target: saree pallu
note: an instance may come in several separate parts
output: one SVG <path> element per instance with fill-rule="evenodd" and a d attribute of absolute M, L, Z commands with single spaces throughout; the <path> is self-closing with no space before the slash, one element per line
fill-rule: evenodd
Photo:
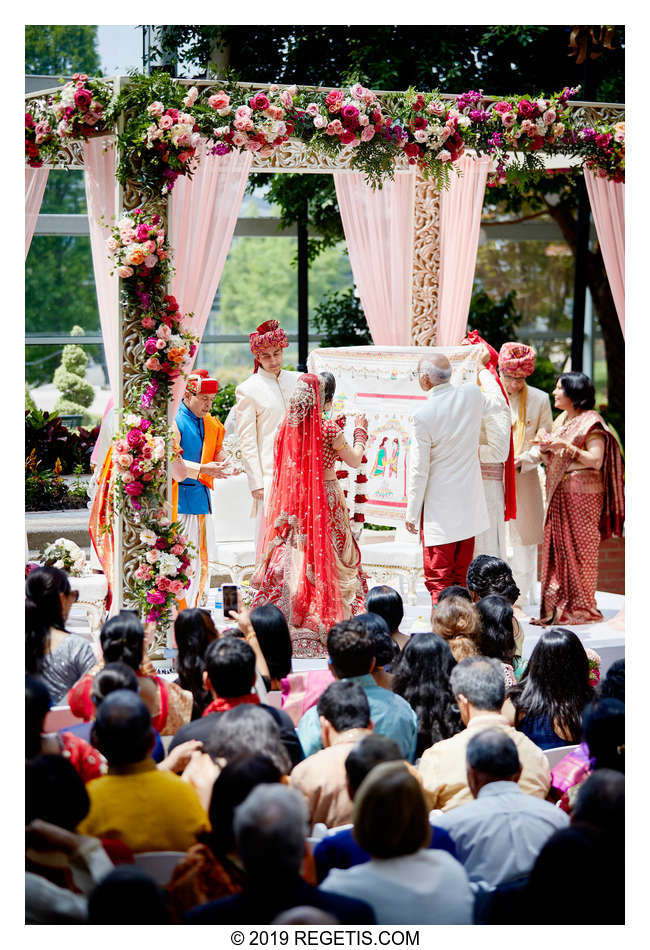
<path fill-rule="evenodd" d="M 602 615 L 595 604 L 600 540 L 622 532 L 624 518 L 622 463 L 618 444 L 598 413 L 590 410 L 559 426 L 554 435 L 582 449 L 589 435 L 597 431 L 605 437 L 605 449 L 601 470 L 581 469 L 570 471 L 571 453 L 563 450 L 552 457 L 547 468 L 547 501 L 542 562 L 542 601 L 540 617 L 545 624 L 578 624 L 602 621 Z"/>

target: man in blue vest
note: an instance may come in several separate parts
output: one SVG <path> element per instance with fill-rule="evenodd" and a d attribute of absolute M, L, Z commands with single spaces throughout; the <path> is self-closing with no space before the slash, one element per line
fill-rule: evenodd
<path fill-rule="evenodd" d="M 217 418 L 209 414 L 213 399 L 218 390 L 218 381 L 209 377 L 207 370 L 195 370 L 188 378 L 185 394 L 172 426 L 176 444 L 180 446 L 181 458 L 172 464 L 173 487 L 172 492 L 174 517 L 183 523 L 185 536 L 195 545 L 198 554 L 190 586 L 179 598 L 179 609 L 205 605 L 208 577 L 208 545 L 212 540 L 210 515 L 212 511 L 210 493 L 214 478 L 226 478 L 231 472 L 222 449 L 225 428 Z"/>

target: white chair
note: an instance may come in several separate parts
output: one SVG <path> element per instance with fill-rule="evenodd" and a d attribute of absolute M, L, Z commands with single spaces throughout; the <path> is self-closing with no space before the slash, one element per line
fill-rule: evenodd
<path fill-rule="evenodd" d="M 416 586 L 419 579 L 424 576 L 422 546 L 418 535 L 413 535 L 407 532 L 404 524 L 399 524 L 393 541 L 360 544 L 362 563 L 365 570 L 378 584 L 387 584 L 395 577 L 406 583 L 408 603 L 414 606 L 417 602 Z"/>
<path fill-rule="evenodd" d="M 167 851 L 161 851 L 159 852 L 144 852 L 134 854 L 134 859 L 135 865 L 152 878 L 158 885 L 163 886 L 167 884 L 176 866 L 185 856 L 185 852 Z"/>
<path fill-rule="evenodd" d="M 70 707 L 64 705 L 51 707 L 44 720 L 43 733 L 52 733 L 84 722 L 84 720 L 77 717 L 72 713 Z"/>
<path fill-rule="evenodd" d="M 552 770 L 564 756 L 573 751 L 579 746 L 575 744 L 573 745 L 568 745 L 556 747 L 549 749 L 543 751 Z"/>
<path fill-rule="evenodd" d="M 213 556 L 209 562 L 210 574 L 228 575 L 234 584 L 241 585 L 246 576 L 252 574 L 255 566 L 255 520 L 250 516 L 253 502 L 249 489 L 247 476 L 243 474 L 224 479 L 215 479 L 212 494 L 212 511 L 213 529 L 216 542 Z"/>
<path fill-rule="evenodd" d="M 108 584 L 104 573 L 93 573 L 79 577 L 70 576 L 70 589 L 79 591 L 79 596 L 76 606 L 84 611 L 87 620 L 90 628 L 91 635 L 95 643 L 99 643 L 99 636 L 106 614 L 105 600 L 108 592 Z"/>

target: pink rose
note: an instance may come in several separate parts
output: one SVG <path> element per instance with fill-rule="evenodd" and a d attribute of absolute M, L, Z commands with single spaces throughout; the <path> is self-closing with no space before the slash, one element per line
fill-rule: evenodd
<path fill-rule="evenodd" d="M 131 482 L 125 486 L 125 490 L 128 495 L 132 497 L 136 497 L 142 494 L 144 487 L 140 481 L 136 480 Z"/>
<path fill-rule="evenodd" d="M 326 130 L 328 134 L 335 135 L 333 134 L 340 135 L 343 131 L 343 127 L 341 121 L 336 119 L 329 123 Z"/>
<path fill-rule="evenodd" d="M 176 555 L 182 555 L 185 549 L 183 545 L 178 543 L 173 545 L 171 549 L 171 554 Z"/>
<path fill-rule="evenodd" d="M 502 123 L 506 128 L 510 128 L 514 125 L 515 121 L 515 116 L 513 112 L 509 112 L 511 113 L 506 113 L 502 115 Z"/>
<path fill-rule="evenodd" d="M 198 90 L 195 86 L 191 87 L 183 101 L 184 106 L 188 108 L 192 107 L 196 101 L 198 97 Z"/>
<path fill-rule="evenodd" d="M 360 84 L 358 83 L 351 87 L 351 93 L 354 98 L 361 100 L 365 99 L 368 91 Z"/>
<path fill-rule="evenodd" d="M 156 344 L 156 346 L 157 350 L 161 350 L 165 348 L 167 343 L 168 342 L 162 339 L 157 339 Z"/>
<path fill-rule="evenodd" d="M 369 120 L 368 116 L 364 114 L 360 114 L 358 120 L 360 126 L 365 127 L 369 125 Z"/>
<path fill-rule="evenodd" d="M 289 92 L 285 89 L 279 96 L 281 104 L 283 105 L 285 109 L 290 109 L 293 105 L 293 98 Z"/>
<path fill-rule="evenodd" d="M 148 268 L 152 268 L 156 266 L 158 262 L 157 255 L 151 254 L 146 256 L 143 263 Z"/>
<path fill-rule="evenodd" d="M 543 115 L 543 120 L 546 125 L 551 125 L 556 120 L 557 116 L 556 112 L 552 109 L 548 109 Z"/>
<path fill-rule="evenodd" d="M 158 101 L 154 101 L 147 107 L 147 111 L 150 115 L 157 116 L 162 116 L 164 110 L 164 106 L 162 102 Z"/>
<path fill-rule="evenodd" d="M 174 124 L 173 119 L 168 115 L 163 115 L 159 120 L 159 127 L 164 130 L 170 129 Z"/>
<path fill-rule="evenodd" d="M 153 456 L 153 448 L 149 445 L 145 445 L 142 449 L 141 453 L 143 458 L 147 459 L 151 459 Z M 152 358 L 158 363 L 160 362 L 156 358 Z M 160 368 L 160 363 L 159 366 Z"/>
<path fill-rule="evenodd" d="M 89 90 L 79 89 L 74 95 L 74 100 L 76 105 L 82 112 L 86 112 L 90 106 L 92 99 L 92 94 Z"/>
<path fill-rule="evenodd" d="M 162 576 L 157 578 L 156 585 L 159 591 L 167 592 L 170 591 L 170 586 L 171 582 L 170 579 L 164 576 Z"/>
<path fill-rule="evenodd" d="M 525 119 L 521 125 L 521 129 L 522 133 L 527 135 L 536 134 L 536 127 L 535 123 L 528 119 Z"/>
<path fill-rule="evenodd" d="M 140 429 L 136 428 L 131 428 L 127 434 L 126 438 L 128 445 L 132 448 L 136 448 L 142 444 L 144 438 L 142 433 Z"/>
<path fill-rule="evenodd" d="M 246 105 L 240 105 L 235 111 L 235 118 L 250 118 L 252 114 L 252 110 Z"/>
<path fill-rule="evenodd" d="M 260 148 L 259 153 L 260 158 L 268 158 L 273 152 L 273 146 L 266 145 Z M 190 353 L 192 356 L 194 351 L 192 350 Z"/>
<path fill-rule="evenodd" d="M 183 591 L 184 587 L 183 583 L 178 580 L 170 580 L 169 590 L 171 594 L 172 592 L 175 596 L 179 594 Z"/>
<path fill-rule="evenodd" d="M 152 329 L 155 325 L 155 321 L 152 317 L 148 316 L 142 319 L 141 324 L 145 329 Z"/>
<path fill-rule="evenodd" d="M 142 223 L 138 225 L 136 232 L 136 237 L 139 242 L 143 242 L 148 241 L 149 237 L 150 228 Z"/>
<path fill-rule="evenodd" d="M 239 117 L 234 120 L 233 125 L 236 130 L 240 132 L 243 132 L 254 128 L 252 121 L 246 117 Z"/>
<path fill-rule="evenodd" d="M 246 143 L 245 148 L 250 151 L 254 152 L 260 150 L 262 146 L 258 141 L 252 140 L 248 140 Z"/>
<path fill-rule="evenodd" d="M 165 603 L 166 599 L 165 594 L 159 591 L 148 591 L 146 596 L 147 602 L 154 604 L 161 604 Z"/>
<path fill-rule="evenodd" d="M 134 270 L 129 266 L 123 266 L 118 267 L 117 272 L 120 278 L 125 279 L 133 276 Z"/>
<path fill-rule="evenodd" d="M 152 548 L 151 550 L 146 553 L 145 557 L 149 564 L 154 564 L 159 560 L 160 554 L 156 548 Z"/>
<path fill-rule="evenodd" d="M 420 143 L 423 143 L 427 141 L 427 134 L 426 130 L 422 129 L 416 129 L 413 134 L 416 141 Z"/>
<path fill-rule="evenodd" d="M 271 105 L 266 111 L 267 115 L 272 119 L 277 121 L 283 119 L 284 115 L 284 110 L 279 107 Z"/>
<path fill-rule="evenodd" d="M 171 338 L 171 330 L 168 326 L 163 324 L 157 329 L 156 334 L 160 339 L 167 341 Z"/>
<path fill-rule="evenodd" d="M 156 343 L 158 342 L 156 338 L 148 338 L 145 343 L 145 352 L 151 356 L 155 354 L 158 348 Z"/>
<path fill-rule="evenodd" d="M 518 107 L 518 115 L 525 118 L 531 116 L 535 113 L 536 107 L 529 101 L 524 99 L 519 102 Z"/>
<path fill-rule="evenodd" d="M 258 93 L 252 97 L 251 96 L 250 103 L 251 107 L 256 110 L 264 110 L 268 108 L 270 104 L 268 97 L 262 93 Z"/>
<path fill-rule="evenodd" d="M 366 126 L 361 133 L 361 141 L 365 142 L 369 141 L 373 138 L 375 134 L 375 130 L 374 126 Z"/>
<path fill-rule="evenodd" d="M 238 147 L 244 146 L 248 140 L 246 136 L 241 132 L 236 132 L 233 136 L 233 144 Z"/>
<path fill-rule="evenodd" d="M 136 479 L 130 471 L 125 471 L 121 473 L 122 480 L 125 486 L 134 481 Z"/>
<path fill-rule="evenodd" d="M 307 105 L 306 110 L 307 114 L 313 117 L 319 114 L 320 110 L 317 103 L 312 102 Z"/>
<path fill-rule="evenodd" d="M 442 149 L 438 154 L 438 159 L 442 162 L 448 162 L 451 158 L 451 153 L 445 149 Z"/>
<path fill-rule="evenodd" d="M 208 105 L 215 110 L 226 109 L 230 104 L 230 97 L 226 92 L 221 91 L 209 97 L 208 101 Z"/>
<path fill-rule="evenodd" d="M 426 112 L 433 115 L 440 116 L 444 115 L 445 108 L 443 105 L 438 103 L 433 99 L 426 108 Z"/>
<path fill-rule="evenodd" d="M 141 563 L 135 572 L 136 578 L 140 580 L 148 580 L 151 576 L 152 573 L 151 568 L 146 565 Z"/>
<path fill-rule="evenodd" d="M 513 108 L 511 104 L 505 101 L 498 101 L 493 107 L 493 111 L 501 114 L 505 114 L 513 110 Z"/>
<path fill-rule="evenodd" d="M 324 116 L 320 115 L 315 116 L 313 121 L 315 128 L 320 129 L 324 128 L 328 125 L 327 120 Z"/>
<path fill-rule="evenodd" d="M 341 110 L 341 114 L 345 120 L 345 118 L 356 118 L 359 114 L 359 110 L 355 107 L 351 105 L 344 105 Z"/>
<path fill-rule="evenodd" d="M 132 464 L 134 460 L 132 455 L 127 452 L 119 453 L 116 457 L 116 461 L 119 467 L 125 469 L 129 469 Z"/>

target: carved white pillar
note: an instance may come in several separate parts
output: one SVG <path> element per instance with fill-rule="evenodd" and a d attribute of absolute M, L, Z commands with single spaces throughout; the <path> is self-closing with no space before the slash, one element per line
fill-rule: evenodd
<path fill-rule="evenodd" d="M 419 169 L 416 180 L 413 244 L 411 345 L 434 345 L 437 323 L 439 288 L 440 248 L 439 242 L 440 204 L 440 194 L 434 180 L 426 180 Z"/>

